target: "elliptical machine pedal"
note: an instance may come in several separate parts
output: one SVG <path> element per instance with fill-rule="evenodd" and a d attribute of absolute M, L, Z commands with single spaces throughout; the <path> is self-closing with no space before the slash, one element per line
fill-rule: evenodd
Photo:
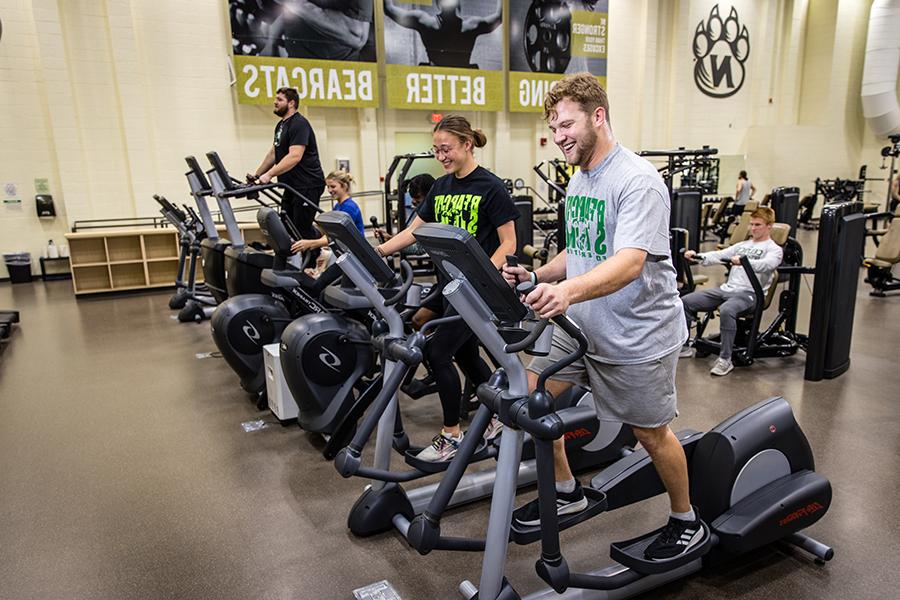
<path fill-rule="evenodd" d="M 663 531 L 663 527 L 632 539 L 610 543 L 610 557 L 618 563 L 642 575 L 651 575 L 671 571 L 701 558 L 709 552 L 713 545 L 714 536 L 705 522 L 700 520 L 704 535 L 703 540 L 682 554 L 666 559 L 648 559 L 644 557 L 644 553 L 647 548 L 659 535 Z"/>
<path fill-rule="evenodd" d="M 417 455 L 425 448 L 421 447 L 409 447 L 405 453 L 405 462 L 416 469 L 426 473 L 439 473 L 445 471 L 450 465 L 453 459 L 445 461 L 434 462 L 418 459 Z M 496 454 L 493 444 L 483 439 L 481 439 L 471 459 L 470 464 L 486 459 Z"/>

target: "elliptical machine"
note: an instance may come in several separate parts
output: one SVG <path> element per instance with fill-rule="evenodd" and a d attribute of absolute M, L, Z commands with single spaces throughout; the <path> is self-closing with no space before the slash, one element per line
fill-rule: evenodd
<path fill-rule="evenodd" d="M 279 188 L 291 189 L 283 183 L 255 185 L 242 184 L 230 178 L 215 153 L 208 154 L 214 166 L 208 173 L 227 229 L 233 241 L 224 251 L 223 270 L 226 274 L 226 286 L 229 296 L 218 305 L 211 319 L 212 337 L 229 366 L 240 376 L 242 388 L 255 397 L 257 405 L 262 410 L 267 404 L 263 346 L 278 342 L 286 325 L 301 314 L 325 313 L 325 307 L 303 287 L 302 282 L 310 284 L 312 280 L 300 271 L 301 279 L 286 277 L 291 287 L 278 287 L 279 283 L 272 277 L 265 280 L 273 285 L 267 285 L 262 276 L 266 269 L 273 269 L 280 274 L 298 272 L 292 266 L 289 270 L 290 238 L 285 229 L 287 220 L 265 205 L 257 214 L 257 220 L 264 232 L 277 230 L 281 241 L 275 249 L 275 255 L 249 250 L 245 246 L 230 204 L 230 198 L 245 197 L 257 199 L 260 192 L 267 193 Z"/>
<path fill-rule="evenodd" d="M 437 522 L 445 509 L 491 496 L 497 470 L 487 469 L 462 476 L 471 463 L 498 457 L 497 439 L 487 442 L 482 438 L 493 414 L 486 407 L 480 406 L 459 451 L 465 458 L 444 462 L 427 462 L 416 458 L 421 448 L 411 447 L 400 425 L 397 391 L 406 375 L 420 363 L 427 329 L 442 322 L 461 321 L 461 316 L 446 317 L 428 322 L 421 331 L 405 337 L 402 319 L 395 307 L 411 286 L 413 269 L 403 261 L 404 285 L 393 297 L 384 288 L 396 279 L 394 272 L 362 237 L 345 213 L 331 212 L 319 216 L 316 223 L 343 251 L 337 263 L 382 317 L 374 331 L 373 345 L 382 353 L 384 376 L 382 388 L 350 443 L 335 459 L 335 468 L 343 477 L 360 476 L 373 480 L 354 505 L 348 518 L 348 526 L 354 535 L 367 536 L 395 527 L 415 545 L 409 522 L 430 505 L 437 486 L 433 484 L 406 491 L 399 484 L 447 471 L 445 478 L 453 481 L 440 509 L 429 512 L 429 522 Z M 568 433 L 567 445 L 578 471 L 610 462 L 629 452 L 635 441 L 631 431 L 619 424 L 602 424 L 595 419 Z M 507 360 L 518 351 L 532 348 L 542 333 L 515 326 L 527 312 L 523 311 L 504 314 L 508 343 L 488 349 L 499 360 L 498 353 Z M 483 549 L 483 543 L 476 540 L 457 544 L 452 539 L 443 541 L 442 549 L 472 551 Z M 534 461 L 525 461 L 518 470 L 518 483 L 523 486 L 535 481 Z M 377 427 L 373 467 L 362 466 L 362 453 Z M 594 415 L 593 398 L 583 392 L 573 394 L 567 402 L 585 407 Z M 400 471 L 390 469 L 392 447 L 403 455 L 408 469 Z M 504 378 L 501 370 L 494 378 Z"/>
<path fill-rule="evenodd" d="M 768 399 L 729 418 L 705 435 L 691 430 L 677 434 L 687 455 L 691 479 L 691 496 L 706 533 L 703 540 L 684 554 L 670 559 L 655 561 L 644 559 L 643 552 L 660 531 L 611 545 L 610 554 L 616 565 L 593 573 L 572 573 L 560 549 L 559 532 L 603 513 L 662 493 L 664 488 L 646 451 L 641 449 L 606 467 L 584 490 L 589 503 L 587 510 L 560 518 L 557 514 L 552 442 L 565 432 L 593 418 L 583 406 L 554 411 L 552 398 L 544 388 L 546 380 L 586 352 L 588 343 L 576 324 L 563 315 L 552 319 L 579 343 L 579 349 L 541 373 L 535 393 L 528 395 L 524 367 L 514 355 L 504 361 L 507 381 L 495 380 L 478 388 L 478 399 L 509 428 L 502 438 L 498 466 L 498 482 L 494 489 L 479 588 L 465 580 L 459 588 L 465 599 L 512 600 L 520 597 L 504 575 L 508 543 L 526 544 L 541 540 L 542 554 L 536 565 L 537 574 L 553 588 L 527 597 L 533 600 L 556 597 L 570 588 L 579 588 L 566 597 L 585 599 L 627 598 L 698 571 L 709 561 L 741 554 L 780 540 L 802 548 L 823 562 L 832 559 L 834 550 L 799 532 L 825 515 L 832 500 L 829 480 L 815 472 L 811 448 L 783 398 Z M 437 265 L 454 277 L 443 293 L 489 349 L 504 343 L 492 319 L 500 308 L 524 310 L 518 298 L 501 298 L 510 290 L 472 236 L 457 227 L 429 223 L 416 229 L 415 237 L 427 249 Z M 511 527 L 515 488 L 514 482 L 525 431 L 535 440 L 541 523 L 532 528 Z M 442 537 L 430 511 L 415 519 L 410 528 L 426 547 L 436 547 Z M 534 284 L 519 284 L 518 293 L 528 293 Z M 434 503 L 450 492 L 439 487 Z M 448 473 L 441 485 L 453 486 Z"/>
<path fill-rule="evenodd" d="M 176 291 L 169 301 L 170 309 L 179 310 L 178 320 L 182 322 L 201 321 L 211 317 L 216 301 L 206 292 L 206 287 L 196 285 L 196 270 L 199 260 L 200 249 L 202 240 L 205 236 L 204 227 L 200 218 L 194 210 L 185 205 L 183 211 L 165 198 L 155 194 L 153 198 L 162 206 L 160 212 L 178 231 L 180 248 L 178 268 L 176 275 Z M 190 310 L 184 311 L 189 302 L 192 303 Z M 184 280 L 184 275 L 187 268 L 187 284 Z"/>
<path fill-rule="evenodd" d="M 205 174 L 195 157 L 189 155 L 185 160 L 189 169 L 185 174 L 193 197 L 203 224 L 205 236 L 200 243 L 200 259 L 205 285 L 216 304 L 223 302 L 228 296 L 224 263 L 224 251 L 232 244 L 229 240 L 219 237 L 217 229 L 206 199 L 213 194 L 212 188 Z M 196 306 L 196 302 L 188 301 L 179 316 L 180 320 L 188 320 L 198 312 L 202 310 L 202 306 Z"/>

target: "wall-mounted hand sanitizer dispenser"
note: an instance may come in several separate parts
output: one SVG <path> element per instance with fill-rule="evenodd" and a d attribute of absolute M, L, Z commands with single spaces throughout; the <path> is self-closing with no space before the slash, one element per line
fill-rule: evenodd
<path fill-rule="evenodd" d="M 51 195 L 35 195 L 37 215 L 41 218 L 51 218 L 56 216 L 55 206 Z"/>

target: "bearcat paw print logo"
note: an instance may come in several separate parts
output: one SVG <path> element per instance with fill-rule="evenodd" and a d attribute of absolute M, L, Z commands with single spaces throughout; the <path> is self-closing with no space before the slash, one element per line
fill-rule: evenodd
<path fill-rule="evenodd" d="M 749 35 L 746 26 L 741 26 L 736 8 L 732 7 L 728 17 L 723 21 L 720 15 L 718 5 L 715 4 L 706 20 L 699 23 L 696 29 L 692 48 L 695 59 L 694 72 L 695 83 L 704 94 L 714 98 L 727 98 L 738 92 L 744 83 L 746 73 L 744 65 L 750 53 Z"/>

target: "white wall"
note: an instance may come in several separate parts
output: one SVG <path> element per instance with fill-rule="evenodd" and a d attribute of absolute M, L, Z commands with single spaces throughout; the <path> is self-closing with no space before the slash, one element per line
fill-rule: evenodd
<path fill-rule="evenodd" d="M 255 168 L 271 141 L 275 120 L 268 107 L 238 105 L 229 81 L 230 32 L 225 0 L 0 0 L 3 34 L 0 49 L 0 183 L 19 182 L 23 207 L 0 206 L 0 253 L 26 249 L 38 256 L 49 238 L 59 241 L 75 219 L 156 215 L 155 192 L 180 202 L 188 201 L 183 156 L 216 149 L 236 175 Z M 744 166 L 760 191 L 778 185 L 798 185 L 805 194 L 816 177 L 855 177 L 860 164 L 868 164 L 870 177 L 881 177 L 879 149 L 883 144 L 867 130 L 860 109 L 859 89 L 870 0 L 611 0 L 608 84 L 614 133 L 624 145 L 637 150 L 708 144 L 718 147 L 732 170 Z M 395 132 L 430 132 L 430 112 L 371 109 L 305 108 L 317 133 L 324 170 L 332 169 L 337 157 L 350 158 L 358 189 L 382 189 L 381 178 L 394 154 Z M 724 19 L 733 4 L 750 33 L 751 48 L 744 87 L 730 99 L 709 99 L 694 86 L 692 45 L 695 29 L 717 2 Z M 464 113 L 489 136 L 489 144 L 477 157 L 502 177 L 520 178 L 545 193 L 531 167 L 557 155 L 548 131 L 538 115 L 503 113 Z M 54 221 L 37 220 L 33 210 L 33 179 L 48 177 L 59 215 Z M 872 183 L 870 188 L 883 198 L 884 184 Z M 367 214 L 380 208 L 371 202 L 363 206 Z M 376 2 L 376 24 L 382 12 Z"/>

